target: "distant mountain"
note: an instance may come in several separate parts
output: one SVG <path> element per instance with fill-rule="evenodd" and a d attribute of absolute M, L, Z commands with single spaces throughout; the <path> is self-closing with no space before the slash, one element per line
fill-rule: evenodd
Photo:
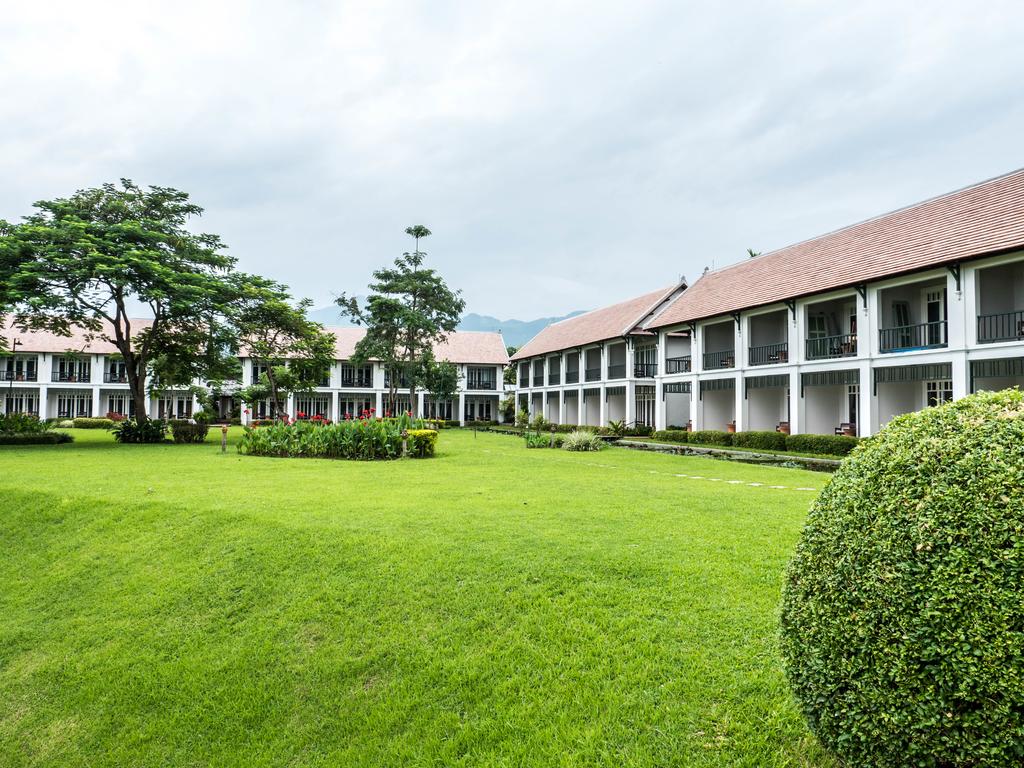
<path fill-rule="evenodd" d="M 519 347 L 523 345 L 549 324 L 582 314 L 584 311 L 575 311 L 563 316 L 542 318 L 527 321 L 512 319 L 500 320 L 495 317 L 470 313 L 464 316 L 459 326 L 459 330 L 501 332 L 506 345 Z"/>
<path fill-rule="evenodd" d="M 549 324 L 582 314 L 584 311 L 575 311 L 563 316 L 542 318 L 527 321 L 512 319 L 500 320 L 495 317 L 470 313 L 464 316 L 458 330 L 501 332 L 506 345 L 519 347 L 526 343 Z M 312 310 L 307 314 L 310 319 L 328 326 L 349 327 L 353 325 L 350 321 L 341 318 L 338 308 L 333 305 Z"/>

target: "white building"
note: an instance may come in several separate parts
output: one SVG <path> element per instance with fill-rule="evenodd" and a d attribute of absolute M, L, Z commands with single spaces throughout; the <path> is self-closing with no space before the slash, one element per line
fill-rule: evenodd
<path fill-rule="evenodd" d="M 22 332 L 13 327 L 0 326 L 0 336 L 8 340 L 10 354 L 0 358 L 0 401 L 3 413 L 29 413 L 44 418 L 102 417 L 109 413 L 133 416 L 135 407 L 129 391 L 124 363 L 113 344 L 76 331 L 70 338 L 46 332 Z M 458 364 L 460 375 L 459 392 L 455 400 L 437 401 L 421 392 L 416 409 L 409 406 L 407 393 L 402 393 L 392 409 L 384 400 L 388 389 L 381 365 L 374 363 L 357 369 L 347 363 L 357 341 L 366 332 L 359 328 L 330 328 L 336 334 L 338 357 L 322 387 L 289 400 L 288 413 L 320 414 L 330 419 L 371 409 L 382 415 L 388 410 L 411 410 L 426 416 L 461 421 L 501 419 L 498 403 L 503 391 L 503 373 L 509 359 L 500 333 L 458 332 L 434 349 L 437 358 Z M 156 394 L 150 398 L 148 415 L 155 418 L 190 418 L 199 405 L 189 390 L 175 389 Z M 251 383 L 258 368 L 251 359 L 241 357 L 243 384 Z M 245 420 L 269 416 L 267 403 L 257 405 Z M 146 320 L 133 320 L 134 328 L 146 327 Z"/>
<path fill-rule="evenodd" d="M 982 390 L 1024 385 L 1024 171 L 1018 171 L 708 273 L 649 312 L 647 317 L 600 344 L 603 356 L 614 343 L 633 377 L 619 377 L 602 356 L 600 375 L 585 384 L 610 403 L 609 391 L 623 392 L 621 405 L 557 410 L 546 405 L 553 396 L 566 402 L 566 381 L 542 378 L 549 360 L 573 357 L 575 342 L 560 346 L 558 332 L 546 329 L 513 357 L 519 367 L 518 402 L 563 423 L 605 424 L 613 418 L 660 427 L 689 425 L 694 429 L 787 430 L 793 433 L 873 434 L 895 416 Z M 570 398 L 583 396 L 583 387 L 573 383 Z M 653 391 L 653 419 L 647 401 Z"/>
<path fill-rule="evenodd" d="M 450 334 L 446 341 L 434 347 L 435 359 L 456 364 L 459 370 L 459 388 L 455 399 L 438 400 L 422 390 L 417 393 L 417 404 L 410 403 L 408 392 L 400 381 L 396 402 L 387 402 L 389 390 L 387 373 L 379 362 L 371 362 L 357 368 L 348 362 L 354 353 L 356 344 L 365 334 L 365 329 L 328 327 L 327 331 L 336 337 L 336 358 L 323 382 L 314 391 L 289 397 L 287 412 L 291 415 L 301 413 L 308 417 L 320 415 L 333 420 L 349 415 L 354 418 L 371 409 L 378 415 L 410 411 L 423 417 L 458 421 L 463 424 L 468 421 L 501 421 L 499 402 L 503 394 L 503 378 L 508 356 L 501 333 L 460 331 Z M 259 364 L 251 358 L 242 357 L 242 386 L 248 386 L 257 380 L 262 371 Z M 271 417 L 271 403 L 264 402 L 251 405 L 249 414 L 243 414 L 243 422 Z"/>

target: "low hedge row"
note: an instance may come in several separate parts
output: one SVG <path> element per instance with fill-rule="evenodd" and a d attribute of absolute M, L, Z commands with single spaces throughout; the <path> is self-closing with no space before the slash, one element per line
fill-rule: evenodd
<path fill-rule="evenodd" d="M 407 447 L 409 455 L 414 458 L 425 458 L 434 456 L 438 437 L 438 431 L 434 429 L 410 429 L 406 431 L 407 437 Z"/>
<path fill-rule="evenodd" d="M 79 417 L 73 419 L 73 426 L 77 429 L 110 429 L 114 426 L 115 421 L 109 418 L 97 418 Z"/>
<path fill-rule="evenodd" d="M 708 430 L 688 432 L 684 430 L 663 430 L 654 433 L 654 438 L 662 441 L 700 445 L 733 447 L 757 450 L 785 450 L 797 452 L 841 456 L 849 454 L 858 443 L 860 438 L 847 436 L 806 434 L 792 435 L 777 432 L 755 431 L 732 433 L 722 431 Z"/>
<path fill-rule="evenodd" d="M 184 420 L 174 420 L 169 422 L 174 443 L 200 443 L 204 442 L 209 431 L 209 424 L 205 422 L 192 423 Z"/>
<path fill-rule="evenodd" d="M 52 445 L 73 442 L 73 437 L 67 433 L 57 432 L 38 432 L 34 433 L 0 433 L 0 445 Z"/>

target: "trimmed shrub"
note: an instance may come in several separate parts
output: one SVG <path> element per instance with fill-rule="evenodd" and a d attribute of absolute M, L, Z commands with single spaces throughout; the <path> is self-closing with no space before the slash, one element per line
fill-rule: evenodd
<path fill-rule="evenodd" d="M 732 439 L 732 445 L 739 448 L 745 448 L 757 450 L 786 450 L 786 436 L 782 433 L 771 431 L 746 431 L 733 434 Z"/>
<path fill-rule="evenodd" d="M 732 445 L 733 434 L 728 432 L 712 430 L 702 430 L 688 433 L 687 443 L 695 444 L 725 446 Z"/>
<path fill-rule="evenodd" d="M 859 442 L 859 438 L 851 436 L 831 435 L 798 434 L 785 436 L 785 448 L 792 451 L 840 456 L 844 456 L 850 453 Z"/>
<path fill-rule="evenodd" d="M 663 430 L 654 432 L 653 435 L 654 439 L 662 441 L 682 443 L 687 443 L 689 433 L 684 430 Z"/>
<path fill-rule="evenodd" d="M 149 419 L 143 422 L 139 422 L 133 418 L 119 422 L 113 426 L 114 439 L 118 442 L 127 444 L 154 443 L 164 442 L 167 427 L 164 421 L 156 419 Z"/>
<path fill-rule="evenodd" d="M 565 450 L 572 451 L 600 451 L 604 446 L 604 442 L 595 432 L 587 430 L 578 430 L 570 433 L 564 437 L 562 446 Z"/>
<path fill-rule="evenodd" d="M 209 430 L 209 424 L 205 422 L 198 422 L 194 423 L 183 420 L 172 420 L 170 425 L 173 441 L 176 443 L 201 443 L 205 441 Z"/>
<path fill-rule="evenodd" d="M 125 415 L 117 412 L 108 412 L 105 414 L 105 418 L 113 422 L 122 421 L 127 417 Z"/>
<path fill-rule="evenodd" d="M 73 436 L 67 433 L 47 431 L 48 432 L 0 433 L 0 445 L 49 445 L 67 443 L 73 442 Z"/>
<path fill-rule="evenodd" d="M 434 456 L 436 446 L 438 439 L 438 431 L 431 429 L 411 429 L 407 431 L 407 438 L 408 456 L 412 458 L 425 458 Z"/>
<path fill-rule="evenodd" d="M 204 409 L 199 409 L 193 413 L 192 419 L 197 423 L 209 423 L 212 419 L 212 415 Z"/>
<path fill-rule="evenodd" d="M 637 425 L 623 430 L 623 436 L 637 436 L 642 437 L 651 436 L 654 431 L 653 427 L 642 425 Z"/>
<path fill-rule="evenodd" d="M 946 405 L 897 417 L 877 437 L 864 441 L 843 463 L 814 504 L 786 577 L 781 616 L 781 645 L 787 677 L 811 727 L 823 744 L 850 765 L 995 768 L 1024 762 L 1024 605 L 1020 596 L 1024 572 L 1024 392 L 1012 390 L 973 395 Z"/>
<path fill-rule="evenodd" d="M 93 418 L 79 417 L 73 419 L 74 428 L 79 429 L 110 429 L 114 426 L 115 421 L 109 418 Z"/>
<path fill-rule="evenodd" d="M 56 423 L 56 426 L 62 429 L 70 429 L 74 427 L 73 420 L 67 419 L 69 420 L 62 420 Z"/>

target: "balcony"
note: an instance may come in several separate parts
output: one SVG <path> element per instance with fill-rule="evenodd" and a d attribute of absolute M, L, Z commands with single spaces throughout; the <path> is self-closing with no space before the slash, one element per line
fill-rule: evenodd
<path fill-rule="evenodd" d="M 105 383 L 128 384 L 128 379 L 127 374 L 123 372 L 111 371 L 105 371 L 103 377 L 103 382 Z"/>
<path fill-rule="evenodd" d="M 735 351 L 730 349 L 717 352 L 705 352 L 703 355 L 703 366 L 705 370 L 732 368 L 735 366 Z"/>
<path fill-rule="evenodd" d="M 30 382 L 34 382 L 38 380 L 37 371 L 33 370 L 28 371 L 0 371 L 0 381 L 10 381 L 19 382 L 23 381 Z"/>
<path fill-rule="evenodd" d="M 467 390 L 480 391 L 490 390 L 492 391 L 496 389 L 496 383 L 494 380 L 480 379 L 470 379 L 467 383 Z"/>
<path fill-rule="evenodd" d="M 979 343 L 992 343 L 1006 341 L 1017 341 L 1024 340 L 1024 310 L 1004 313 L 981 315 L 977 318 L 977 334 Z"/>
<path fill-rule="evenodd" d="M 599 381 L 601 377 L 601 368 L 587 368 L 585 372 L 585 381 L 589 382 L 594 381 Z"/>
<path fill-rule="evenodd" d="M 579 369 L 575 370 L 567 370 L 565 374 L 565 383 L 570 384 L 579 383 Z"/>
<path fill-rule="evenodd" d="M 347 375 L 343 374 L 341 378 L 341 387 L 346 388 L 372 388 L 372 375 Z M 327 381 L 319 386 L 329 386 L 329 381 Z M 405 386 L 404 381 L 402 386 Z"/>
<path fill-rule="evenodd" d="M 752 366 L 778 364 L 788 362 L 788 343 L 783 342 L 774 344 L 750 347 L 748 349 L 749 363 Z"/>
<path fill-rule="evenodd" d="M 544 378 L 543 374 L 535 374 L 533 378 L 533 386 L 543 386 L 544 382 Z"/>
<path fill-rule="evenodd" d="M 635 363 L 634 368 L 634 378 L 652 378 L 656 376 L 657 372 L 657 363 Z"/>
<path fill-rule="evenodd" d="M 880 351 L 884 353 L 903 352 L 946 347 L 948 341 L 946 320 L 927 323 L 880 329 Z"/>
<path fill-rule="evenodd" d="M 681 373 L 689 373 L 692 369 L 692 359 L 690 355 L 678 357 L 671 357 L 666 359 L 666 374 Z"/>
<path fill-rule="evenodd" d="M 524 388 L 529 387 L 529 376 L 519 376 L 519 387 Z"/>
<path fill-rule="evenodd" d="M 88 383 L 92 380 L 89 371 L 80 372 L 64 371 L 54 371 L 52 375 L 52 381 L 63 383 L 74 382 Z"/>
<path fill-rule="evenodd" d="M 622 364 L 608 365 L 608 379 L 621 379 L 626 377 L 626 366 L 623 362 Z"/>
<path fill-rule="evenodd" d="M 548 385 L 560 385 L 560 373 L 556 372 L 548 374 Z"/>
<path fill-rule="evenodd" d="M 846 334 L 844 335 L 830 336 L 811 339 L 806 339 L 806 356 L 808 360 L 823 359 L 828 359 L 857 356 L 857 334 Z"/>

